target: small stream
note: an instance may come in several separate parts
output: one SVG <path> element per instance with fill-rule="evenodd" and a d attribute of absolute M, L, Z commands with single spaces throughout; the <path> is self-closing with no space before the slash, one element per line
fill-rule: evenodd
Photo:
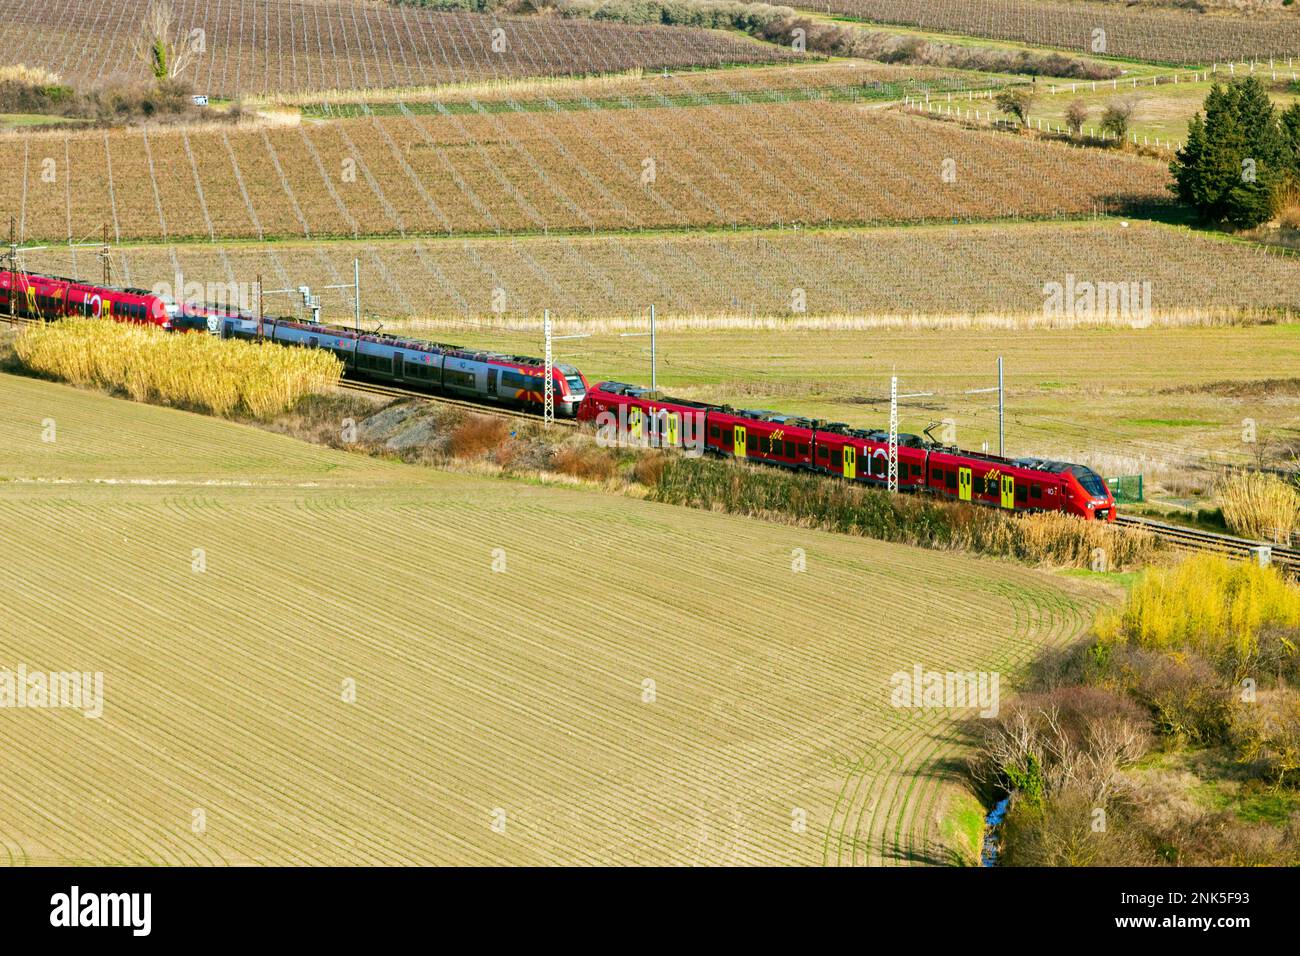
<path fill-rule="evenodd" d="M 981 853 L 981 866 L 990 867 L 997 865 L 999 851 L 998 830 L 1004 819 L 1008 810 L 1010 801 L 1010 794 L 1001 800 L 990 810 L 985 819 L 986 828 Z"/>

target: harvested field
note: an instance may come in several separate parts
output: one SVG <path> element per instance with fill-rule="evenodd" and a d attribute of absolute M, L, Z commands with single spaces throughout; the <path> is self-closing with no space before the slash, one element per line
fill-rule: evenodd
<path fill-rule="evenodd" d="M 535 321 L 546 307 L 567 331 L 636 329 L 647 306 L 654 301 L 667 330 L 675 319 L 704 319 L 692 325 L 720 327 L 730 316 L 744 325 L 770 320 L 778 329 L 794 323 L 863 329 L 902 326 L 1024 328 L 1250 322 L 1300 314 L 1300 290 L 1294 280 L 1300 259 L 1262 253 L 1258 246 L 1216 239 L 1151 222 L 1091 222 L 816 230 L 769 230 L 741 233 L 457 240 L 437 239 L 123 247 L 115 251 L 116 266 L 129 281 L 146 286 L 171 283 L 178 267 L 188 281 L 251 286 L 260 272 L 269 288 L 320 287 L 350 280 L 353 257 L 361 258 L 364 310 L 379 321 L 431 318 L 516 325 Z M 1150 283 L 1150 317 L 1139 309 L 1052 318 L 1046 314 L 1044 284 L 1067 281 Z M 26 256 L 29 268 L 65 275 L 98 276 L 100 262 L 87 251 L 55 248 Z M 324 300 L 326 318 L 351 320 L 352 296 L 341 290 Z M 267 301 L 267 310 L 288 309 L 292 303 L 284 297 Z"/>
<path fill-rule="evenodd" d="M 463 863 L 823 864 L 951 862 L 947 810 L 958 785 L 950 759 L 962 751 L 952 712 L 891 708 L 888 675 L 903 668 L 1011 670 L 1041 645 L 1073 639 L 1089 622 L 1102 596 L 1090 583 L 1007 565 L 561 489 L 458 477 L 333 452 L 239 426 L 29 380 L 0 378 L 0 521 L 0 573 L 9 602 L 0 624 L 0 650 L 11 665 L 104 673 L 104 716 L 91 720 L 74 711 L 0 710 L 0 735 L 9 757 L 0 787 L 0 843 L 12 863 Z M 808 585 L 841 595 L 844 627 L 797 628 L 804 599 L 783 588 L 759 602 L 735 602 L 734 591 L 758 578 L 788 573 L 791 548 L 806 548 Z M 507 571 L 494 575 L 492 548 L 505 548 Z M 580 589 L 560 548 L 586 569 Z M 57 441 L 40 441 L 45 419 L 57 422 Z M 807 830 L 791 825 L 806 810 Z"/>
<path fill-rule="evenodd" d="M 1205 15 L 1173 10 L 1136 10 L 1115 5 L 1057 2 L 1049 0 L 825 0 L 817 9 L 864 19 L 947 33 L 971 35 L 1065 49 L 1069 51 L 1183 65 L 1193 65 L 1300 56 L 1300 19 L 1288 12 L 1259 13 L 1253 16 Z M 1104 47 L 1098 50 L 1094 45 L 1094 30 L 1104 30 Z"/>
<path fill-rule="evenodd" d="M 797 58 L 788 51 L 717 31 L 439 12 L 344 0 L 170 0 L 176 23 L 185 32 L 202 29 L 204 50 L 185 74 L 199 91 L 215 96 L 303 91 L 373 89 L 520 77 L 763 62 Z M 0 0 L 0 62 L 21 62 L 50 69 L 77 86 L 91 86 L 116 75 L 147 79 L 146 67 L 132 58 L 132 45 L 149 0 L 111 0 L 89 9 L 79 0 Z M 492 48 L 496 29 L 505 47 L 498 52 Z M 32 34 L 40 34 L 41 44 L 33 46 Z M 104 51 L 87 57 L 87 50 Z"/>
<path fill-rule="evenodd" d="M 260 130 L 71 134 L 0 142 L 0 182 L 14 198 L 24 239 L 57 241 L 100 235 L 105 223 L 116 239 L 245 238 L 622 230 L 701 226 L 903 222 L 1063 215 L 1145 208 L 1168 201 L 1167 168 L 1150 160 L 967 130 L 845 103 L 806 101 L 652 109 L 533 112 L 385 116 Z"/>

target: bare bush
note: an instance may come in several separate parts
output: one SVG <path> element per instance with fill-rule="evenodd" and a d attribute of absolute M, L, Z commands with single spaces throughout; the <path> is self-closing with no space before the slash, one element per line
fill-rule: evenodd
<path fill-rule="evenodd" d="M 470 414 L 452 430 L 449 450 L 455 458 L 472 458 L 481 457 L 499 448 L 508 437 L 510 428 L 508 423 L 500 417 L 475 414 Z"/>

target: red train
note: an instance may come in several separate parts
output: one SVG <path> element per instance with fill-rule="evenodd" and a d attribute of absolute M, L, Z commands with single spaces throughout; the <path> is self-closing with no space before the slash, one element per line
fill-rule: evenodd
<path fill-rule="evenodd" d="M 888 434 L 768 411 L 746 410 L 654 395 L 646 388 L 607 381 L 590 387 L 578 369 L 557 364 L 554 374 L 557 412 L 592 422 L 611 415 L 621 434 L 669 447 L 698 447 L 708 452 L 883 486 L 888 482 Z M 898 480 L 901 490 L 922 491 L 1015 511 L 1060 511 L 1086 519 L 1115 520 L 1115 500 L 1101 477 L 1083 465 L 1028 458 L 1010 459 L 962 450 L 920 436 L 904 434 L 898 441 Z M 471 351 L 429 342 L 410 342 L 376 333 L 359 337 L 347 330 L 301 322 L 263 319 L 263 338 L 288 344 L 330 348 L 347 364 L 350 373 L 460 394 L 477 400 L 538 406 L 543 390 L 539 359 Z M 174 303 L 146 290 L 102 287 L 72 279 L 0 270 L 0 314 L 8 314 L 12 294 L 16 315 L 49 320 L 69 316 L 101 317 L 154 325 L 173 331 L 207 331 L 225 337 L 257 337 L 258 319 L 223 307 Z"/>
<path fill-rule="evenodd" d="M 0 314 L 10 314 L 10 297 L 13 296 L 13 313 L 22 317 L 50 320 L 70 316 L 109 318 L 119 321 L 156 325 L 167 330 L 175 329 L 179 311 L 176 305 L 145 289 L 123 289 L 97 286 L 74 279 L 0 270 Z"/>
<path fill-rule="evenodd" d="M 600 381 L 588 388 L 577 419 L 614 427 L 635 442 L 647 442 L 668 447 L 696 447 L 710 453 L 825 474 L 874 485 L 888 485 L 888 433 L 761 410 L 744 410 L 655 395 L 647 389 L 622 383 Z M 1115 521 L 1115 500 L 1102 478 L 1086 466 L 1031 458 L 1008 459 L 988 454 L 965 451 L 914 434 L 898 435 L 898 482 L 901 490 L 920 491 L 1014 511 L 1059 511 L 1087 519 Z"/>

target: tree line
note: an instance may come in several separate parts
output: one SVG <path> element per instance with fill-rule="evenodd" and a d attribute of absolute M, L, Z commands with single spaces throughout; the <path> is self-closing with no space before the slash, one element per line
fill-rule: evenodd
<path fill-rule="evenodd" d="M 1204 114 L 1198 113 L 1191 122 L 1185 146 L 1178 151 L 1170 167 L 1174 180 L 1170 188 L 1180 200 L 1193 207 L 1204 222 L 1247 228 L 1269 221 L 1292 194 L 1300 180 L 1300 102 L 1280 112 L 1257 77 L 1235 80 L 1225 87 L 1215 84 L 1204 102 Z"/>

